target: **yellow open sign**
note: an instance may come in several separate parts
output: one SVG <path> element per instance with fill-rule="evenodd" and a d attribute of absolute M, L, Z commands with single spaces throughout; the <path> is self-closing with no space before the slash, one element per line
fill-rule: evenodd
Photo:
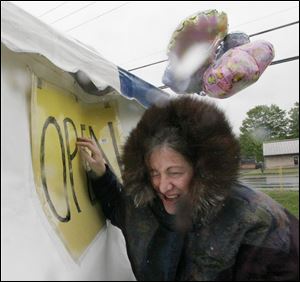
<path fill-rule="evenodd" d="M 76 143 L 77 137 L 89 137 L 94 139 L 102 152 L 106 160 L 116 175 L 120 177 L 120 156 L 119 152 L 120 134 L 116 105 L 112 100 L 108 103 L 87 104 L 78 101 L 74 94 L 53 85 L 43 80 L 37 79 L 32 90 L 31 123 L 32 156 L 36 190 L 43 208 L 48 219 L 71 255 L 75 260 L 79 258 L 101 229 L 105 222 L 99 206 L 96 202 L 85 172 Z"/>

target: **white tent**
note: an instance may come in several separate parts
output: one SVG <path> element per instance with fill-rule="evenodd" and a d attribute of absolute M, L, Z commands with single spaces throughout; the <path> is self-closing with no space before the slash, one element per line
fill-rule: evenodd
<path fill-rule="evenodd" d="M 159 100 L 168 98 L 167 94 L 107 61 L 96 52 L 80 43 L 61 34 L 8 2 L 1 2 L 1 176 L 1 280 L 135 280 L 127 257 L 124 239 L 120 231 L 108 222 L 101 229 L 80 255 L 78 260 L 74 260 L 68 249 L 49 221 L 37 192 L 34 171 L 32 145 L 35 141 L 32 134 L 34 129 L 32 107 L 32 100 L 36 79 L 46 82 L 72 94 L 83 103 L 90 104 L 115 102 L 116 106 L 116 115 L 121 140 L 124 140 L 147 106 Z M 66 109 L 71 106 L 63 105 Z"/>

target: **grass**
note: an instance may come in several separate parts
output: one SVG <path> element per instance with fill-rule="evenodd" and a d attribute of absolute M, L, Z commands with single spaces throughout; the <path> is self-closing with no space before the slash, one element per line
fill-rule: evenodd
<path fill-rule="evenodd" d="M 270 192 L 270 189 L 262 189 L 262 193 L 263 192 L 268 195 L 283 206 L 288 210 L 295 216 L 299 219 L 299 191 L 294 191 L 288 190 L 290 191 L 285 191 L 281 189 L 272 189 Z"/>
<path fill-rule="evenodd" d="M 299 168 L 281 168 L 283 169 L 278 168 L 276 169 L 265 169 L 263 174 L 261 171 L 261 169 L 254 169 L 244 170 L 240 170 L 240 175 L 245 176 L 258 176 L 275 175 L 280 174 L 284 175 L 295 174 L 299 174 Z"/>

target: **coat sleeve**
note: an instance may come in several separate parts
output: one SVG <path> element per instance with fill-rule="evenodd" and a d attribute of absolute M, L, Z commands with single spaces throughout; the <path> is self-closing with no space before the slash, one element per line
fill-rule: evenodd
<path fill-rule="evenodd" d="M 299 281 L 299 221 L 292 215 L 287 212 L 287 215 L 289 219 L 289 226 L 286 226 L 288 232 L 286 237 L 275 236 L 275 240 L 271 234 L 278 232 L 269 229 L 269 233 L 266 237 L 263 244 L 257 246 L 250 244 L 243 244 L 240 249 L 237 258 L 233 276 L 234 276 L 234 281 Z M 285 242 L 287 247 L 285 248 L 280 247 L 281 242 Z M 260 236 L 256 229 L 255 236 Z M 277 247 L 274 242 L 278 242 Z M 270 244 L 270 240 L 274 241 Z M 269 246 L 273 244 L 273 248 Z"/>
<path fill-rule="evenodd" d="M 101 177 L 95 177 L 91 171 L 89 174 L 89 179 L 92 186 L 93 191 L 97 199 L 100 203 L 102 207 L 103 212 L 106 218 L 110 220 L 112 224 L 122 229 L 123 224 L 124 220 L 124 212 L 123 212 L 125 204 L 123 194 L 124 194 L 122 185 L 117 179 L 117 178 L 106 164 L 106 170 L 105 174 Z"/>

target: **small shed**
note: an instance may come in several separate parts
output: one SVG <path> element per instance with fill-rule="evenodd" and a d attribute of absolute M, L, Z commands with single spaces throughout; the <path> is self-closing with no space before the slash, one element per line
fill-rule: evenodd
<path fill-rule="evenodd" d="M 263 152 L 264 158 L 265 168 L 280 168 L 278 167 L 286 168 L 299 167 L 299 138 L 295 139 L 274 141 L 272 141 L 263 143 Z"/>

